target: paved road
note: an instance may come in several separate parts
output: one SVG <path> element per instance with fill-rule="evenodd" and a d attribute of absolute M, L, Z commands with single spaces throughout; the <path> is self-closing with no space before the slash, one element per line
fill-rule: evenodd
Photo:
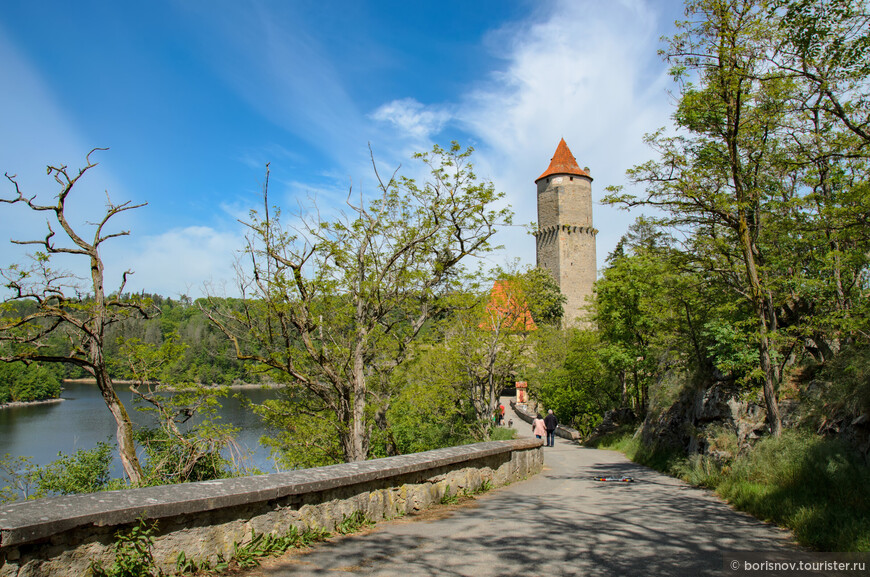
<path fill-rule="evenodd" d="M 379 523 L 373 531 L 322 544 L 305 554 L 292 554 L 248 573 L 252 577 L 324 576 L 345 574 L 406 577 L 427 576 L 665 576 L 740 575 L 722 570 L 724 551 L 790 551 L 789 534 L 733 510 L 706 491 L 700 490 L 631 462 L 618 453 L 585 448 L 558 438 L 554 448 L 545 448 L 544 472 L 530 479 L 483 495 L 469 505 L 428 515 L 418 520 L 409 519 Z M 636 483 L 596 482 L 592 477 L 630 475 Z M 530 427 L 514 416 L 514 426 L 524 436 L 530 434 Z"/>

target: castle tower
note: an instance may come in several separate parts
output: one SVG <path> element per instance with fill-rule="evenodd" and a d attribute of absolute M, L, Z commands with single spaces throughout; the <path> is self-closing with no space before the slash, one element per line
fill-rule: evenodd
<path fill-rule="evenodd" d="M 549 271 L 558 282 L 562 294 L 566 296 L 563 321 L 564 326 L 582 326 L 587 296 L 592 295 L 594 282 L 596 278 L 596 258 L 595 237 L 598 231 L 593 228 L 591 190 L 592 178 L 580 168 L 565 141 L 561 139 L 546 171 L 536 179 L 537 188 L 538 230 L 536 234 L 536 258 L 538 267 Z"/>

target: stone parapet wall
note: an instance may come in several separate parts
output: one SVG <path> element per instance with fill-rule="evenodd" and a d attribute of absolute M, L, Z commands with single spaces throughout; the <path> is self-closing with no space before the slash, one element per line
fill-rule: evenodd
<path fill-rule="evenodd" d="M 359 510 L 374 522 L 400 516 L 438 504 L 446 494 L 477 490 L 487 483 L 496 488 L 538 473 L 543 468 L 543 453 L 538 438 L 481 443 L 382 459 L 266 475 L 24 501 L 0 506 L 0 577 L 72 576 L 85 575 L 91 561 L 110 565 L 115 533 L 132 527 L 139 518 L 159 522 L 153 552 L 158 565 L 169 571 L 182 551 L 187 559 L 215 561 L 219 554 L 229 558 L 234 544 L 249 541 L 252 531 L 282 535 L 294 527 L 302 531 L 313 527 L 333 531 L 336 525 Z"/>
<path fill-rule="evenodd" d="M 578 430 L 559 424 L 555 432 L 556 436 L 570 440 L 580 440 L 581 436 Z M 524 421 L 531 424 L 535 418 L 535 414 L 516 402 L 511 400 L 510 404 L 515 413 Z"/>

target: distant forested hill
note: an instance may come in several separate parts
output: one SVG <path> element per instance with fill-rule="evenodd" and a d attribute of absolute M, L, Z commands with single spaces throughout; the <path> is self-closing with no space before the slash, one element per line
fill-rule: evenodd
<path fill-rule="evenodd" d="M 158 346 L 174 335 L 182 350 L 177 361 L 171 365 L 172 379 L 209 384 L 229 384 L 235 381 L 260 382 L 264 378 L 237 360 L 231 343 L 209 320 L 199 307 L 200 302 L 184 297 L 173 299 L 159 295 L 143 294 L 137 297 L 151 300 L 153 316 L 147 320 L 131 319 L 108 326 L 105 353 L 110 362 L 112 377 L 117 380 L 134 378 L 130 364 L 121 350 L 124 342 L 137 342 Z M 60 380 L 70 378 L 85 378 L 89 376 L 83 369 L 69 364 L 59 366 L 37 365 L 27 367 L 21 363 L 0 363 L 0 402 L 37 400 L 59 396 Z M 65 332 L 57 332 L 47 344 L 50 350 L 60 354 L 77 345 Z M 35 308 L 35 303 L 16 302 L 8 314 L 22 315 Z M 233 299 L 226 299 L 220 304 L 233 307 Z"/>

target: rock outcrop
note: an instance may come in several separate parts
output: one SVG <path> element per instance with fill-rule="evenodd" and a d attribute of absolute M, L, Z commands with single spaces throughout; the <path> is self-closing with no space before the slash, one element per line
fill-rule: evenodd
<path fill-rule="evenodd" d="M 721 459 L 727 459 L 766 433 L 766 410 L 760 392 L 750 392 L 730 381 L 715 381 L 711 385 L 683 393 L 678 400 L 663 412 L 651 412 L 644 421 L 641 434 L 644 444 L 683 451 L 687 454 L 702 453 Z M 780 406 L 784 426 L 789 426 L 794 420 L 797 403 L 789 400 L 780 400 Z"/>

